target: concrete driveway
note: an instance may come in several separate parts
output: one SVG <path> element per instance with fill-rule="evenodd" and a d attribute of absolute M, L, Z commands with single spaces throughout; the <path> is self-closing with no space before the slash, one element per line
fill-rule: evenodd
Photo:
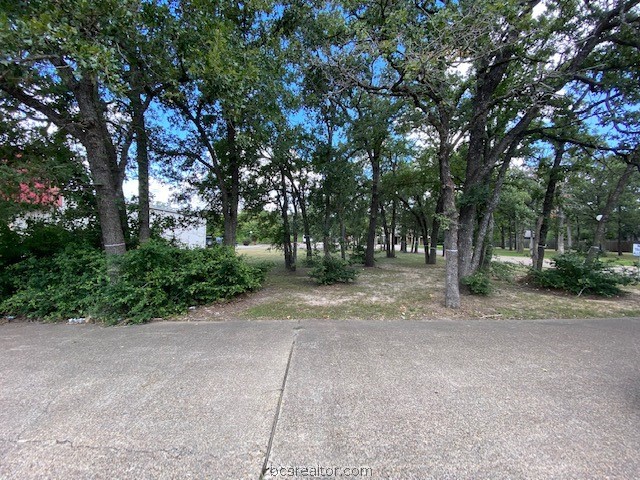
<path fill-rule="evenodd" d="M 147 478 L 255 479 L 264 478 L 486 479 L 640 478 L 640 319 L 603 320 L 377 322 L 351 321 L 156 323 L 143 326 L 103 328 L 89 325 L 6 324 L 0 327 L 0 479 Z"/>

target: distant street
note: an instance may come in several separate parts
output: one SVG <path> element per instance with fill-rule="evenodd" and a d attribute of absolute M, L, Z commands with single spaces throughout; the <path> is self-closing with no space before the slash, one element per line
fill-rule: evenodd
<path fill-rule="evenodd" d="M 174 323 L 166 322 L 134 327 L 11 323 L 0 326 L 0 479 L 187 478 L 228 479 L 353 477 L 383 479 L 531 479 L 640 478 L 640 319 L 610 319 L 606 320 L 469 321 L 281 321 Z"/>

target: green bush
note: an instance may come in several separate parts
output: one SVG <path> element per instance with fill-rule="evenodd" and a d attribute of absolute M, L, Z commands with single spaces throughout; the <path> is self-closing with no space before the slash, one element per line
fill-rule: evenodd
<path fill-rule="evenodd" d="M 38 220 L 29 222 L 25 228 L 19 232 L 14 231 L 5 224 L 0 224 L 0 303 L 16 293 L 19 283 L 24 288 L 25 275 L 34 269 L 55 272 L 66 267 L 51 262 L 53 256 L 63 252 L 73 244 L 82 256 L 88 250 L 92 249 L 90 245 L 95 239 L 93 233 L 90 229 L 80 228 L 73 231 L 66 230 L 63 226 Z M 16 270 L 11 266 L 32 259 Z"/>
<path fill-rule="evenodd" d="M 29 257 L 22 261 L 10 266 L 6 269 L 10 279 L 11 292 L 0 305 L 0 312 L 23 315 L 33 318 L 58 320 L 66 317 L 90 315 L 97 308 L 98 294 L 103 290 L 107 283 L 106 268 L 104 255 L 100 251 L 85 247 L 70 246 L 61 252 L 51 257 Z"/>
<path fill-rule="evenodd" d="M 302 260 L 302 263 L 303 267 L 310 268 L 316 267 L 318 265 L 319 261 L 317 257 L 317 255 L 316 255 L 309 257 L 305 256 L 304 260 Z"/>
<path fill-rule="evenodd" d="M 19 261 L 23 256 L 23 252 L 20 235 L 10 229 L 6 224 L 0 223 L 0 301 L 6 298 L 14 292 L 13 281 L 13 276 L 9 271 L 9 266 Z"/>
<path fill-rule="evenodd" d="M 364 264 L 365 262 L 366 250 L 364 246 L 358 244 L 353 250 L 349 257 L 349 262 L 351 265 L 356 264 Z"/>
<path fill-rule="evenodd" d="M 0 223 L 0 268 L 5 267 L 20 260 L 22 258 L 24 251 L 22 245 L 22 239 L 20 235 L 14 231 L 10 229 L 8 225 Z"/>
<path fill-rule="evenodd" d="M 489 278 L 485 272 L 479 270 L 471 275 L 461 278 L 461 283 L 466 286 L 472 294 L 477 295 L 481 295 L 486 296 L 490 294 L 493 290 L 491 283 Z"/>
<path fill-rule="evenodd" d="M 265 266 L 250 266 L 241 258 L 236 256 L 233 249 L 221 246 L 217 248 L 185 250 L 169 246 L 161 242 L 150 242 L 137 249 L 129 252 L 120 259 L 120 280 L 107 286 L 106 295 L 109 318 L 125 318 L 133 322 L 143 322 L 155 317 L 162 317 L 182 312 L 192 305 L 211 303 L 218 300 L 230 298 L 239 294 L 257 289 L 261 286 L 268 270 Z"/>
<path fill-rule="evenodd" d="M 492 261 L 489 266 L 488 270 L 492 278 L 502 281 L 511 282 L 513 281 L 518 268 L 516 264 L 506 262 Z"/>
<path fill-rule="evenodd" d="M 358 272 L 343 260 L 332 257 L 325 257 L 315 263 L 316 264 L 309 274 L 311 278 L 315 279 L 319 285 L 328 285 L 338 283 L 347 283 L 355 280 Z"/>
<path fill-rule="evenodd" d="M 27 226 L 22 235 L 22 248 L 26 255 L 38 257 L 50 257 L 55 254 L 64 251 L 67 246 L 73 243 L 76 244 L 74 232 L 69 231 L 58 225 L 41 222 L 32 222 Z"/>
<path fill-rule="evenodd" d="M 152 241 L 114 260 L 119 272 L 118 282 L 108 282 L 106 263 L 103 253 L 94 249 L 71 247 L 49 258 L 29 258 L 10 267 L 13 293 L 0 304 L 0 311 L 37 318 L 57 320 L 80 316 L 90 316 L 110 322 L 125 320 L 137 323 L 186 311 L 189 306 L 225 299 L 260 287 L 269 268 L 265 265 L 250 266 L 229 248 L 183 250 L 159 241 Z"/>
<path fill-rule="evenodd" d="M 614 271 L 596 259 L 591 265 L 586 264 L 584 256 L 576 253 L 568 253 L 552 259 L 553 267 L 541 271 L 531 270 L 529 277 L 532 283 L 543 288 L 559 289 L 580 295 L 584 293 L 610 297 L 620 293 L 619 285 L 624 285 L 632 282 L 632 278 Z"/>

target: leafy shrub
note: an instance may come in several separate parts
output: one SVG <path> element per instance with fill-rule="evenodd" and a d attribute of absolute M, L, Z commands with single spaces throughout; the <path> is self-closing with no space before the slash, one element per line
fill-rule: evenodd
<path fill-rule="evenodd" d="M 57 320 L 77 316 L 90 316 L 110 322 L 125 320 L 137 323 L 186 311 L 189 306 L 228 298 L 260 287 L 268 271 L 268 265 L 250 266 L 231 249 L 223 248 L 183 250 L 159 241 L 152 241 L 115 259 L 119 273 L 118 282 L 108 282 L 106 262 L 103 252 L 93 249 L 71 247 L 49 258 L 29 258 L 10 267 L 14 293 L 0 304 L 0 311 L 40 318 Z"/>
<path fill-rule="evenodd" d="M 29 220 L 25 228 L 18 231 L 13 230 L 6 224 L 0 223 L 0 266 L 6 266 L 17 262 L 27 257 L 50 257 L 65 250 L 71 244 L 77 245 L 98 247 L 100 242 L 99 235 L 90 227 L 83 227 L 70 230 L 61 225 L 40 220 Z"/>
<path fill-rule="evenodd" d="M 481 295 L 486 296 L 490 294 L 493 290 L 490 280 L 487 274 L 483 271 L 478 270 L 471 275 L 461 278 L 461 283 L 466 286 L 472 294 L 477 295 Z"/>
<path fill-rule="evenodd" d="M 120 259 L 120 280 L 107 286 L 106 294 L 108 310 L 108 317 L 126 318 L 133 322 L 143 322 L 155 317 L 161 317 L 185 311 L 191 305 L 210 303 L 260 288 L 268 270 L 267 266 L 250 266 L 241 258 L 236 256 L 232 249 L 225 247 L 185 250 L 169 246 L 161 242 L 148 242 L 139 248 L 129 252 Z"/>
<path fill-rule="evenodd" d="M 13 280 L 8 268 L 0 267 L 0 303 L 10 296 L 15 292 L 15 288 L 13 288 Z"/>
<path fill-rule="evenodd" d="M 18 232 L 11 229 L 5 224 L 0 224 L 0 303 L 16 292 L 19 284 L 24 288 L 23 282 L 29 274 L 23 270 L 49 270 L 53 272 L 66 267 L 50 262 L 54 255 L 62 253 L 73 245 L 73 249 L 77 250 L 81 256 L 93 249 L 90 245 L 100 243 L 91 228 L 79 228 L 72 231 L 67 230 L 61 225 L 49 223 L 41 220 L 28 221 L 25 228 Z M 29 259 L 32 259 L 16 270 L 9 267 Z"/>
<path fill-rule="evenodd" d="M 21 236 L 17 233 L 9 228 L 9 226 L 3 223 L 0 223 L 0 267 L 5 267 L 20 260 L 24 252 L 22 247 Z"/>
<path fill-rule="evenodd" d="M 9 296 L 15 290 L 12 284 L 12 276 L 7 267 L 14 263 L 18 262 L 23 257 L 23 250 L 21 244 L 21 239 L 20 235 L 10 229 L 6 224 L 0 223 L 0 301 Z"/>
<path fill-rule="evenodd" d="M 305 256 L 304 260 L 302 260 L 302 265 L 307 268 L 312 268 L 317 266 L 319 262 L 317 255 L 316 255 L 309 257 Z"/>
<path fill-rule="evenodd" d="M 534 284 L 540 287 L 563 290 L 580 295 L 584 293 L 605 296 L 613 296 L 620 293 L 618 286 L 631 283 L 632 278 L 614 271 L 598 260 L 589 265 L 585 261 L 585 257 L 575 253 L 568 253 L 555 257 L 552 261 L 554 267 L 540 271 L 532 270 L 529 277 Z"/>
<path fill-rule="evenodd" d="M 355 247 L 349 257 L 349 262 L 351 265 L 356 264 L 364 264 L 365 262 L 366 251 L 365 246 L 359 245 Z"/>
<path fill-rule="evenodd" d="M 319 285 L 328 285 L 338 283 L 347 283 L 355 280 L 358 272 L 343 260 L 332 257 L 325 257 L 320 260 L 318 260 L 315 266 L 308 275 L 316 280 Z"/>
<path fill-rule="evenodd" d="M 99 250 L 70 246 L 63 251 L 51 257 L 30 257 L 7 268 L 7 272 L 10 277 L 11 294 L 0 305 L 0 311 L 15 314 L 25 315 L 29 317 L 57 320 L 69 316 L 86 316 L 96 309 L 98 300 L 97 293 L 101 292 L 107 283 L 105 256 Z"/>
<path fill-rule="evenodd" d="M 506 262 L 492 261 L 489 266 L 488 270 L 492 278 L 503 281 L 513 281 L 516 272 L 519 267 L 515 264 Z"/>
<path fill-rule="evenodd" d="M 26 255 L 38 257 L 49 257 L 57 253 L 64 251 L 68 244 L 75 243 L 74 233 L 54 224 L 49 224 L 42 222 L 32 222 L 27 227 L 23 233 L 22 248 Z"/>

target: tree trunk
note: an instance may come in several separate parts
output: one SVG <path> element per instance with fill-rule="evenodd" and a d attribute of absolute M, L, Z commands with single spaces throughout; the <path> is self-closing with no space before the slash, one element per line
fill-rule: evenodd
<path fill-rule="evenodd" d="M 493 188 L 491 196 L 485 207 L 485 211 L 479 225 L 475 243 L 475 249 L 472 256 L 470 268 L 467 270 L 467 275 L 472 274 L 478 269 L 482 262 L 481 258 L 485 253 L 484 248 L 485 242 L 485 238 L 489 229 L 489 224 L 493 222 L 493 213 L 499 204 L 500 194 L 516 144 L 514 143 L 513 147 L 505 155 Z"/>
<path fill-rule="evenodd" d="M 440 217 L 443 213 L 443 200 L 442 195 L 439 195 L 438 200 L 436 206 L 435 214 L 432 221 L 432 229 L 430 246 L 429 263 L 435 265 L 437 261 L 437 244 L 439 235 L 440 225 Z"/>
<path fill-rule="evenodd" d="M 489 113 L 497 92 L 508 74 L 508 69 L 516 53 L 516 41 L 521 32 L 516 28 L 508 30 L 504 37 L 502 47 L 489 56 L 477 60 L 479 66 L 475 80 L 475 90 L 470 100 L 472 112 L 468 128 L 469 141 L 466 157 L 466 168 L 462 202 L 459 218 L 460 223 L 458 245 L 460 250 L 459 269 L 462 276 L 472 273 L 473 236 L 475 227 L 477 198 L 487 180 L 490 170 L 502 154 L 517 143 L 519 138 L 540 112 L 541 105 L 533 102 L 512 127 L 500 138 L 490 138 Z M 555 92 L 565 85 L 582 66 L 591 53 L 602 41 L 603 33 L 612 28 L 612 19 L 618 16 L 621 6 L 616 6 L 605 14 L 591 32 L 592 36 L 579 47 L 567 62 L 561 63 L 557 70 L 558 75 L 550 83 L 543 87 Z"/>
<path fill-rule="evenodd" d="M 66 130 L 83 144 L 86 150 L 90 173 L 96 195 L 98 219 L 100 223 L 102 244 L 108 256 L 125 254 L 126 250 L 125 237 L 126 216 L 123 222 L 121 214 L 124 209 L 124 197 L 122 193 L 122 178 L 117 160 L 117 154 L 105 118 L 106 106 L 100 96 L 96 77 L 86 72 L 78 78 L 73 74 L 71 66 L 60 56 L 51 61 L 62 81 L 77 103 L 77 121 L 67 121 L 66 112 L 61 115 L 51 106 L 38 100 L 25 90 L 8 82 L 0 74 L 0 88 L 16 100 L 41 113 L 62 130 Z M 110 261 L 109 273 L 111 280 L 117 280 L 117 267 Z"/>
<path fill-rule="evenodd" d="M 443 214 L 447 219 L 445 230 L 444 249 L 446 257 L 445 274 L 445 307 L 455 309 L 460 308 L 458 243 L 458 212 L 455 202 L 455 185 L 451 174 L 450 163 L 451 148 L 447 142 L 448 130 L 447 125 L 442 125 L 438 132 L 440 142 L 438 156 L 440 180 L 442 187 L 441 193 Z"/>
<path fill-rule="evenodd" d="M 400 251 L 403 253 L 407 253 L 407 235 L 406 226 L 403 224 L 401 227 L 401 234 Z"/>
<path fill-rule="evenodd" d="M 223 245 L 228 246 L 235 248 L 236 244 L 237 211 L 235 215 L 231 210 L 231 202 L 223 202 L 223 207 L 224 211 L 223 214 L 224 228 L 223 241 Z"/>
<path fill-rule="evenodd" d="M 508 59 L 513 54 L 510 46 L 498 51 L 496 58 L 491 60 L 483 59 L 479 63 L 485 63 L 486 68 L 479 70 L 476 80 L 476 88 L 471 101 L 472 114 L 469 126 L 469 144 L 466 157 L 466 165 L 465 180 L 463 188 L 463 197 L 475 198 L 489 178 L 490 172 L 498 158 L 506 149 L 489 154 L 488 141 L 488 121 L 491 101 L 495 91 L 500 85 L 510 63 Z M 459 251 L 459 276 L 463 277 L 472 274 L 474 269 L 473 257 L 474 253 L 473 244 L 475 227 L 477 218 L 477 209 L 475 201 L 462 202 L 459 215 L 458 247 Z M 508 33 L 508 38 L 515 39 L 517 33 L 514 29 Z M 506 144 L 505 140 L 501 141 L 500 145 Z M 476 247 L 482 249 L 482 244 Z M 516 145 L 510 144 L 514 149 Z M 524 122 L 524 117 L 519 124 Z"/>
<path fill-rule="evenodd" d="M 533 265 L 536 270 L 541 271 L 544 261 L 547 234 L 549 229 L 550 217 L 553 208 L 553 204 L 556 193 L 556 186 L 561 176 L 561 163 L 565 150 L 565 143 L 555 144 L 555 152 L 554 161 L 549 174 L 549 180 L 547 184 L 547 188 L 545 194 L 541 216 L 541 222 L 537 239 L 537 250 L 536 261 Z"/>
<path fill-rule="evenodd" d="M 239 165 L 240 161 L 238 147 L 236 139 L 236 128 L 232 121 L 227 121 L 227 139 L 230 181 L 231 182 L 227 189 L 229 193 L 226 202 L 223 195 L 224 225 L 224 233 L 223 244 L 235 248 L 237 240 L 237 234 L 236 236 L 238 217 L 239 191 Z M 226 179 L 219 179 L 223 183 Z"/>
<path fill-rule="evenodd" d="M 102 236 L 103 248 L 107 254 L 121 255 L 127 251 L 118 203 L 117 189 L 109 165 L 109 155 L 104 145 L 103 139 L 96 137 L 93 133 L 89 133 L 85 142 L 85 147 L 87 151 L 87 157 L 96 194 L 98 214 Z"/>
<path fill-rule="evenodd" d="M 473 266 L 472 262 L 474 250 L 473 247 L 473 235 L 475 228 L 477 214 L 477 210 L 475 205 L 468 205 L 460 207 L 459 220 L 458 238 L 457 245 L 458 249 L 459 275 L 461 278 L 470 275 L 473 271 Z"/>
<path fill-rule="evenodd" d="M 534 245 L 537 238 L 537 234 L 540 222 L 540 219 L 538 218 L 535 224 L 533 222 L 530 226 L 529 252 L 529 256 L 533 259 Z"/>
<path fill-rule="evenodd" d="M 342 213 L 340 216 L 340 244 L 341 256 L 342 260 L 346 260 L 346 228 L 345 224 Z"/>
<path fill-rule="evenodd" d="M 288 199 L 284 169 L 281 167 L 281 213 L 283 224 L 283 239 L 282 237 L 285 263 L 285 268 L 290 271 L 295 271 L 296 267 L 293 258 L 293 251 L 291 243 L 291 232 L 288 213 Z"/>
<path fill-rule="evenodd" d="M 425 264 L 430 264 L 430 254 L 428 236 L 429 238 L 428 231 L 427 218 L 420 218 L 420 224 L 422 233 L 424 253 L 425 260 Z"/>
<path fill-rule="evenodd" d="M 512 220 L 509 220 L 508 225 L 508 232 L 509 250 L 512 251 L 513 249 L 514 244 L 513 233 L 513 225 L 511 221 Z"/>
<path fill-rule="evenodd" d="M 600 212 L 601 218 L 598 222 L 592 246 L 589 250 L 585 261 L 587 265 L 592 264 L 596 258 L 604 239 L 606 231 L 606 223 L 613 209 L 617 203 L 619 198 L 627 184 L 636 166 L 632 163 L 628 163 L 626 168 L 622 175 L 619 178 L 614 188 L 609 194 L 605 205 L 603 211 Z"/>
<path fill-rule="evenodd" d="M 619 204 L 617 210 L 618 215 L 617 222 L 617 246 L 618 256 L 622 256 L 623 255 L 622 246 L 622 214 L 621 207 Z"/>
<path fill-rule="evenodd" d="M 223 168 L 214 145 L 209 138 L 209 132 L 202 122 L 200 116 L 193 113 L 189 105 L 185 102 L 175 101 L 174 105 L 182 114 L 196 129 L 200 143 L 205 147 L 211 158 L 211 162 L 199 161 L 204 165 L 215 175 L 216 182 L 220 192 L 222 212 L 224 225 L 223 245 L 231 247 L 235 249 L 239 195 L 239 161 L 235 136 L 235 128 L 231 120 L 226 121 L 227 133 L 228 161 L 227 168 Z M 231 187 L 227 182 L 231 177 Z"/>
<path fill-rule="evenodd" d="M 445 295 L 445 306 L 448 308 L 460 308 L 458 256 L 458 247 L 457 243 L 458 239 L 458 213 L 455 205 L 454 188 L 453 182 L 450 175 L 444 175 L 446 180 L 448 176 L 448 181 L 443 188 L 443 205 L 444 213 L 448 220 L 448 224 L 445 230 L 445 244 L 444 248 L 446 253 Z M 446 174 L 449 174 L 447 162 Z"/>
<path fill-rule="evenodd" d="M 301 207 L 301 211 L 303 216 L 303 227 L 305 239 L 306 257 L 308 261 L 311 261 L 313 256 L 313 250 L 311 242 L 309 221 L 306 212 L 306 208 Z"/>
<path fill-rule="evenodd" d="M 306 260 L 311 261 L 313 254 L 310 233 L 310 226 L 306 208 L 306 201 L 303 188 L 299 187 L 300 188 L 294 188 L 294 192 L 297 198 L 300 208 L 300 212 L 302 217 L 303 229 L 303 233 L 305 238 L 306 256 Z M 291 184 L 295 186 L 292 178 L 290 177 Z"/>
<path fill-rule="evenodd" d="M 294 269 L 297 264 L 298 242 L 298 226 L 299 222 L 298 220 L 299 216 L 298 212 L 298 208 L 296 204 L 295 195 L 292 194 L 292 201 L 291 201 L 294 211 L 292 222 L 292 227 L 291 225 L 293 239 L 292 250 L 292 260 L 294 267 Z"/>
<path fill-rule="evenodd" d="M 565 254 L 564 238 L 565 220 L 564 210 L 560 207 L 558 210 L 558 224 L 557 247 L 556 249 L 559 254 Z"/>
<path fill-rule="evenodd" d="M 325 257 L 327 258 L 331 256 L 331 248 L 330 223 L 331 207 L 330 196 L 328 192 L 325 195 L 325 209 L 324 213 L 323 236 L 323 252 Z"/>
<path fill-rule="evenodd" d="M 516 248 L 517 253 L 524 253 L 524 231 L 520 224 L 516 220 L 515 225 L 514 234 L 515 238 Z"/>
<path fill-rule="evenodd" d="M 365 254 L 365 258 L 364 267 L 373 267 L 375 264 L 375 254 L 378 208 L 380 204 L 379 186 L 380 176 L 380 159 L 377 151 L 368 152 L 372 168 L 371 201 L 369 211 L 369 222 L 367 234 L 367 244 Z"/>
<path fill-rule="evenodd" d="M 396 230 L 397 208 L 397 204 L 395 198 L 392 201 L 392 209 L 390 229 L 390 246 L 391 244 L 390 258 L 396 258 L 395 247 L 395 236 Z"/>
<path fill-rule="evenodd" d="M 532 237 L 530 245 L 530 255 L 532 259 L 532 265 L 534 268 L 537 263 L 538 255 L 538 242 L 540 231 L 542 224 L 543 220 L 540 215 L 537 219 L 534 230 L 532 230 Z"/>
<path fill-rule="evenodd" d="M 484 244 L 482 250 L 482 257 L 480 261 L 480 268 L 488 268 L 492 260 L 493 255 L 494 243 L 494 226 L 495 228 L 494 217 L 492 213 L 489 223 L 488 231 L 484 241 Z"/>
<path fill-rule="evenodd" d="M 297 227 L 294 226 L 293 233 L 293 262 L 294 266 L 297 265 L 297 261 L 298 241 L 298 232 Z M 295 219 L 295 214 L 294 217 L 294 225 L 297 223 Z"/>
<path fill-rule="evenodd" d="M 81 140 L 87 152 L 87 157 L 96 194 L 98 214 L 101 229 L 103 246 L 106 254 L 120 255 L 126 253 L 125 232 L 125 225 L 121 215 L 124 205 L 116 152 L 103 114 L 104 106 L 99 96 L 97 85 L 91 77 L 87 76 L 82 78 L 78 83 L 74 93 L 78 102 L 78 106 L 82 120 L 87 126 Z M 117 271 L 111 266 L 110 275 L 113 281 L 117 276 Z"/>
<path fill-rule="evenodd" d="M 147 133 L 143 103 L 138 93 L 135 93 L 131 98 L 131 104 L 133 113 L 132 117 L 133 127 L 135 131 L 136 145 L 136 156 L 138 171 L 138 221 L 139 225 L 138 238 L 140 243 L 147 242 L 150 238 L 150 209 L 149 176 L 148 137 Z"/>
<path fill-rule="evenodd" d="M 384 235 L 384 244 L 385 254 L 387 258 L 392 258 L 390 239 L 390 230 L 389 225 L 387 221 L 386 214 L 383 202 L 380 202 L 380 215 L 381 217 Z"/>

